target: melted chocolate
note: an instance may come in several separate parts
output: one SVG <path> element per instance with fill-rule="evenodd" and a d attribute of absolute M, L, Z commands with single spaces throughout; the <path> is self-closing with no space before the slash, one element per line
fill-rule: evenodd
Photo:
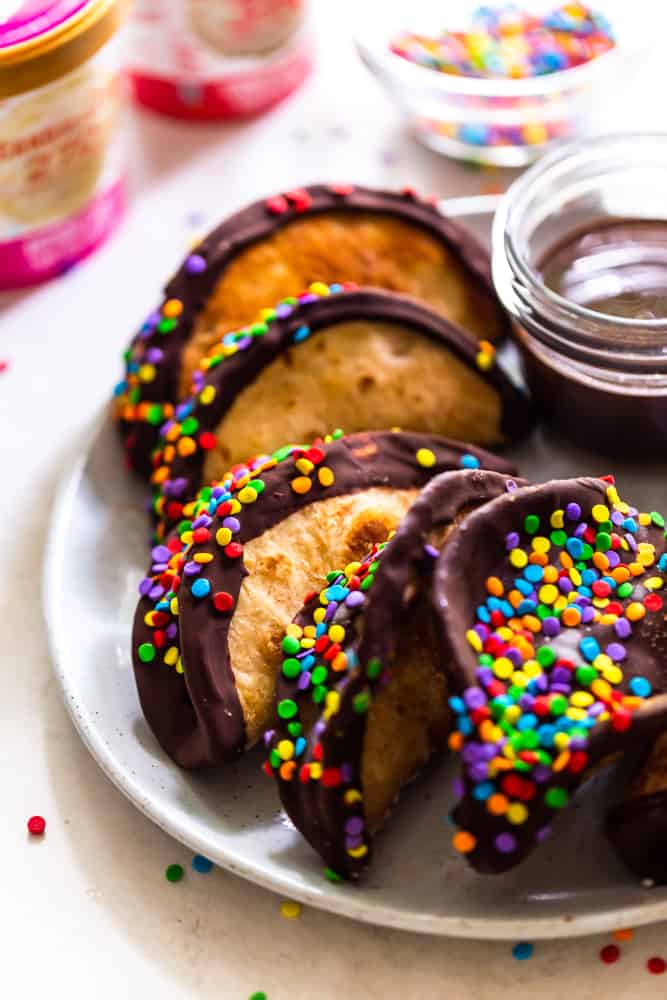
<path fill-rule="evenodd" d="M 282 802 L 291 820 L 334 871 L 351 879 L 359 876 L 371 859 L 372 835 L 365 821 L 361 767 L 369 710 L 358 711 L 360 697 L 368 707 L 376 690 L 392 682 L 391 668 L 402 633 L 429 592 L 434 552 L 425 547 L 432 530 L 450 526 L 460 515 L 506 492 L 513 480 L 496 472 L 472 470 L 445 473 L 435 478 L 423 490 L 382 552 L 375 557 L 379 564 L 363 605 L 350 608 L 341 606 L 332 620 L 346 628 L 345 648 L 352 663 L 359 663 L 340 679 L 331 672 L 340 701 L 335 715 L 325 712 L 313 728 L 298 764 L 303 770 L 284 781 L 278 768 L 275 772 Z M 288 698 L 307 710 L 313 689 L 302 690 L 299 678 L 288 679 L 280 672 L 277 683 L 276 704 Z M 290 737 L 286 723 L 276 716 L 275 729 L 270 736 L 269 746 L 275 748 Z M 313 610 L 320 604 L 317 596 L 294 619 L 301 626 L 312 623 Z M 314 762 L 320 763 L 329 780 L 303 779 Z"/>
<path fill-rule="evenodd" d="M 608 219 L 571 233 L 548 251 L 539 265 L 541 276 L 546 286 L 576 304 L 607 315 L 642 320 L 667 318 L 667 220 Z"/>
<path fill-rule="evenodd" d="M 169 299 L 179 300 L 184 307 L 168 331 L 161 332 L 159 310 L 144 325 L 130 344 L 125 375 L 136 372 L 150 354 L 156 377 L 131 391 L 122 382 L 119 391 L 121 402 L 118 406 L 120 428 L 132 468 L 145 478 L 150 477 L 152 452 L 157 443 L 159 428 L 169 414 L 163 409 L 177 404 L 182 352 L 192 332 L 196 320 L 229 263 L 248 246 L 268 237 L 299 217 L 342 211 L 385 214 L 424 229 L 454 252 L 483 292 L 495 298 L 491 279 L 489 253 L 473 235 L 457 223 L 439 213 L 434 204 L 417 200 L 412 192 L 393 192 L 341 185 L 313 185 L 308 188 L 256 202 L 227 219 L 190 253 L 179 270 L 167 285 L 161 307 Z M 505 327 L 506 321 L 498 305 L 499 322 Z"/>
<path fill-rule="evenodd" d="M 480 739 L 474 731 L 463 739 L 464 782 L 462 796 L 454 812 L 455 823 L 472 837 L 465 854 L 474 868 L 485 873 L 501 872 L 518 864 L 544 836 L 557 808 L 566 803 L 559 790 L 559 806 L 548 807 L 546 797 L 552 788 L 572 792 L 591 765 L 628 746 L 635 746 L 654 737 L 667 726 L 667 631 L 662 613 L 659 609 L 632 623 L 618 691 L 628 693 L 630 680 L 637 676 L 648 679 L 654 694 L 626 716 L 622 729 L 608 721 L 596 722 L 583 742 L 577 768 L 569 769 L 569 761 L 529 786 L 519 781 L 521 794 L 525 794 L 526 815 L 515 825 L 487 808 L 485 799 L 474 794 L 479 779 L 472 779 L 472 757 L 466 757 L 466 746 Z M 464 526 L 444 549 L 435 569 L 434 592 L 444 654 L 450 658 L 450 684 L 465 702 L 474 690 L 475 706 L 480 702 L 480 662 L 466 635 L 475 622 L 476 610 L 487 597 L 486 580 L 494 577 L 502 582 L 505 594 L 513 585 L 517 571 L 508 566 L 506 546 L 509 535 L 523 530 L 526 516 L 539 517 L 541 525 L 549 525 L 552 513 L 573 503 L 580 505 L 582 523 L 594 524 L 593 507 L 607 502 L 607 483 L 597 479 L 572 479 L 525 488 L 491 502 L 468 516 Z M 616 640 L 612 625 L 596 623 L 560 629 L 548 643 L 557 660 L 583 664 L 579 641 L 587 637 L 597 640 L 600 651 Z M 658 521 L 636 527 L 635 542 L 655 545 L 658 558 L 665 548 L 664 532 Z M 627 551 L 619 545 L 615 550 L 622 565 L 634 561 L 634 549 Z M 511 838 L 511 849 L 497 847 L 500 838 Z M 588 690 L 573 681 L 571 690 Z M 644 572 L 662 577 L 657 568 Z M 549 555 L 553 565 L 557 556 Z"/>
<path fill-rule="evenodd" d="M 153 602 L 143 598 L 136 611 L 132 644 L 135 675 L 144 714 L 158 740 L 170 756 L 184 767 L 193 768 L 222 763 L 242 755 L 246 742 L 245 726 L 228 649 L 228 634 L 234 607 L 247 571 L 240 553 L 229 554 L 216 543 L 216 532 L 222 520 L 214 514 L 207 540 L 194 544 L 187 557 L 192 560 L 196 555 L 213 556 L 197 578 L 210 583 L 210 594 L 200 599 L 193 595 L 189 582 L 179 588 L 179 630 L 184 669 L 183 675 L 159 662 L 143 663 L 137 653 L 141 644 L 153 641 L 154 633 L 144 618 L 153 608 Z M 440 472 L 460 467 L 464 454 L 474 455 L 482 467 L 513 473 L 512 464 L 479 448 L 429 435 L 398 432 L 378 432 L 352 435 L 307 451 L 321 451 L 323 463 L 335 474 L 332 484 L 324 487 L 314 475 L 311 488 L 306 493 L 296 493 L 290 484 L 297 474 L 292 455 L 261 474 L 264 487 L 256 502 L 244 507 L 238 515 L 240 529 L 234 540 L 241 545 L 255 538 L 296 511 L 321 499 L 355 493 L 378 486 L 400 489 L 420 487 Z M 220 591 L 233 597 L 232 611 L 222 612 L 215 608 L 212 597 Z M 428 468 L 417 463 L 416 454 L 422 448 L 433 452 L 434 464 Z"/>
<path fill-rule="evenodd" d="M 478 348 L 464 331 L 412 298 L 384 291 L 363 289 L 338 292 L 297 306 L 285 317 L 269 322 L 267 333 L 253 341 L 249 348 L 238 352 L 211 369 L 198 388 L 197 396 L 182 406 L 186 427 L 196 421 L 198 438 L 204 432 L 214 432 L 240 393 L 251 384 L 260 372 L 294 344 L 297 331 L 302 332 L 306 326 L 310 335 L 339 324 L 356 320 L 392 322 L 411 329 L 447 349 L 496 389 L 501 399 L 500 443 L 518 438 L 530 429 L 532 417 L 530 402 L 497 364 L 483 372 L 477 365 Z M 182 518 L 182 504 L 191 499 L 201 485 L 206 452 L 200 445 L 183 455 L 176 447 L 179 438 L 169 434 L 168 441 L 174 454 L 171 463 L 164 462 L 165 438 L 153 457 L 161 482 L 153 505 L 163 522 L 158 532 L 162 536 Z M 202 403 L 201 395 L 206 386 L 214 390 L 213 402 Z M 170 420 L 165 426 L 165 432 L 183 425 Z"/>

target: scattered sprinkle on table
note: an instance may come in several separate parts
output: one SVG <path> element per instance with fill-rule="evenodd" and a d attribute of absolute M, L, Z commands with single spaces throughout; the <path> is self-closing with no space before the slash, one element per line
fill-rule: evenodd
<path fill-rule="evenodd" d="M 0 359 L 0 373 L 2 373 L 6 372 L 9 368 L 9 361 L 5 359 Z"/>
<path fill-rule="evenodd" d="M 614 964 L 620 957 L 620 949 L 615 945 L 611 944 L 602 948 L 599 953 L 600 960 L 606 964 Z"/>
<path fill-rule="evenodd" d="M 178 882 L 184 877 L 184 868 L 179 864 L 176 863 L 168 865 L 165 871 L 165 876 L 168 881 L 173 883 Z"/>
<path fill-rule="evenodd" d="M 36 815 L 29 818 L 27 822 L 27 828 L 30 834 L 34 836 L 40 836 L 45 832 L 46 826 L 46 822 L 44 818 L 38 815 Z"/>
<path fill-rule="evenodd" d="M 213 867 L 213 863 L 207 858 L 200 854 L 196 854 L 192 860 L 192 867 L 194 871 L 203 874 L 209 873 Z"/>
<path fill-rule="evenodd" d="M 612 936 L 616 941 L 620 942 L 624 942 L 632 940 L 634 933 L 633 929 L 627 928 L 622 928 L 613 931 Z"/>
<path fill-rule="evenodd" d="M 268 1000 L 267 994 L 263 991 L 259 991 L 252 994 L 249 998 L 249 1000 Z"/>
<path fill-rule="evenodd" d="M 648 970 L 651 974 L 658 975 L 663 974 L 667 968 L 667 964 L 663 958 L 656 956 L 648 959 L 646 965 Z"/>
<path fill-rule="evenodd" d="M 530 959 L 533 955 L 534 947 L 532 943 L 526 942 L 517 942 L 512 949 L 512 954 L 515 959 L 521 961 Z"/>
<path fill-rule="evenodd" d="M 293 901 L 282 901 L 280 909 L 281 915 L 286 919 L 292 920 L 300 918 L 302 906 L 297 902 Z"/>

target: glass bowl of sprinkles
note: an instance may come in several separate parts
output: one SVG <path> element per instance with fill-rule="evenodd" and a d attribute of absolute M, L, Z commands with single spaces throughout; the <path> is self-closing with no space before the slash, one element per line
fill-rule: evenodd
<path fill-rule="evenodd" d="M 597 0 L 597 6 L 577 1 L 560 3 L 556 0 L 524 0 L 516 4 L 484 5 L 454 0 L 444 4 L 435 0 L 415 0 L 410 4 L 396 0 L 365 0 L 357 19 L 356 44 L 362 59 L 406 116 L 418 138 L 433 150 L 461 159 L 500 166 L 515 167 L 526 166 L 559 140 L 598 129 L 598 118 L 614 106 L 614 97 L 627 82 L 648 44 L 646 24 L 629 3 L 618 0 Z"/>

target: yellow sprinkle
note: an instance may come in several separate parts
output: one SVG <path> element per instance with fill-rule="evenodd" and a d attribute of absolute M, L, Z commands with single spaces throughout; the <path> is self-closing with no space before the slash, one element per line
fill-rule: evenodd
<path fill-rule="evenodd" d="M 193 561 L 197 563 L 204 564 L 208 563 L 212 561 L 214 557 L 212 553 L 200 552 L 202 553 L 195 553 L 193 556 Z"/>
<path fill-rule="evenodd" d="M 517 548 L 510 551 L 509 561 L 513 567 L 521 569 L 527 565 L 528 559 L 526 553 L 521 549 Z"/>
<path fill-rule="evenodd" d="M 149 364 L 145 364 L 140 366 L 138 374 L 140 381 L 146 383 L 151 382 L 155 379 L 156 373 L 155 365 Z"/>
<path fill-rule="evenodd" d="M 495 660 L 492 668 L 494 675 L 500 679 L 506 679 L 510 677 L 514 670 L 514 666 L 508 658 L 504 657 L 500 657 Z"/>
<path fill-rule="evenodd" d="M 514 802 L 507 808 L 506 815 L 508 821 L 514 825 L 519 825 L 524 823 L 528 817 L 528 808 L 522 803 Z"/>
<path fill-rule="evenodd" d="M 535 552 L 543 554 L 548 553 L 551 547 L 551 543 L 549 539 L 544 537 L 537 537 L 532 540 L 532 547 Z"/>
<path fill-rule="evenodd" d="M 234 514 L 238 513 L 241 509 L 241 505 L 239 501 L 235 498 L 228 502 L 230 503 L 230 514 L 234 515 Z"/>
<path fill-rule="evenodd" d="M 172 666 L 176 664 L 178 660 L 179 656 L 179 649 L 175 646 L 170 646 L 167 650 L 164 656 L 164 661 L 167 665 Z"/>
<path fill-rule="evenodd" d="M 182 674 L 184 673 L 184 668 L 182 660 L 183 659 L 179 656 L 175 669 L 177 673 Z"/>
<path fill-rule="evenodd" d="M 651 523 L 651 519 L 649 513 L 643 512 L 638 514 L 638 521 L 641 526 L 649 526 Z"/>
<path fill-rule="evenodd" d="M 324 620 L 326 612 L 326 609 L 322 607 L 317 608 L 313 614 L 314 621 L 318 624 Z"/>
<path fill-rule="evenodd" d="M 328 286 L 322 282 L 313 282 L 309 287 L 309 291 L 316 295 L 320 296 L 325 297 L 330 295 L 330 290 Z"/>
<path fill-rule="evenodd" d="M 586 711 L 583 708 L 571 707 L 566 710 L 566 716 L 571 719 L 577 721 L 582 721 L 586 719 L 587 715 Z"/>
<path fill-rule="evenodd" d="M 296 638 L 300 638 L 303 634 L 303 629 L 298 624 L 294 623 L 289 623 L 285 629 L 286 635 Z"/>
<path fill-rule="evenodd" d="M 476 363 L 479 369 L 483 371 L 488 371 L 493 367 L 494 361 L 493 355 L 485 353 L 484 351 L 479 351 L 476 356 Z"/>
<path fill-rule="evenodd" d="M 344 627 L 339 624 L 332 624 L 328 631 L 328 636 L 331 641 L 335 643 L 341 643 L 345 638 L 346 632 Z"/>
<path fill-rule="evenodd" d="M 538 661 L 533 659 L 526 661 L 523 665 L 523 671 L 530 679 L 538 676 L 542 673 L 542 669 Z"/>
<path fill-rule="evenodd" d="M 302 908 L 298 902 L 292 901 L 285 901 L 281 903 L 280 911 L 283 918 L 292 920 L 300 917 Z"/>
<path fill-rule="evenodd" d="M 664 585 L 664 580 L 660 577 L 650 577 L 645 583 L 646 588 L 650 590 L 656 590 L 662 588 Z"/>
<path fill-rule="evenodd" d="M 200 402 L 204 405 L 210 405 L 213 401 L 216 395 L 216 388 L 212 385 L 208 385 L 204 387 L 199 395 Z"/>
<path fill-rule="evenodd" d="M 541 587 L 539 591 L 539 600 L 545 604 L 551 604 L 556 600 L 559 595 L 558 589 L 552 584 L 548 584 Z"/>
<path fill-rule="evenodd" d="M 216 535 L 216 541 L 219 545 L 223 547 L 227 545 L 231 542 L 232 538 L 232 533 L 230 529 L 225 527 L 222 527 L 217 530 Z"/>
<path fill-rule="evenodd" d="M 305 457 L 300 457 L 302 458 L 297 459 L 295 463 L 296 468 L 304 475 L 308 475 L 315 468 L 314 463 Z"/>
<path fill-rule="evenodd" d="M 173 616 L 179 616 L 179 602 L 178 597 L 173 597 L 170 601 L 170 611 Z"/>
<path fill-rule="evenodd" d="M 325 700 L 325 709 L 323 715 L 325 720 L 327 720 L 338 712 L 340 705 L 340 693 L 336 690 L 330 690 L 327 694 Z"/>
<path fill-rule="evenodd" d="M 313 648 L 316 642 L 316 638 L 304 637 L 301 641 L 301 645 L 303 649 L 308 649 Z"/>
<path fill-rule="evenodd" d="M 512 675 L 511 679 L 513 684 L 521 688 L 525 688 L 529 682 L 530 678 L 522 671 L 515 671 Z"/>
<path fill-rule="evenodd" d="M 361 845 L 355 848 L 347 848 L 347 853 L 352 857 L 356 859 L 364 857 L 367 853 L 368 849 L 366 845 Z"/>
<path fill-rule="evenodd" d="M 294 753 L 294 743 L 290 740 L 284 739 L 278 742 L 277 749 L 278 754 L 282 760 L 288 760 L 292 758 Z"/>
<path fill-rule="evenodd" d="M 483 645 L 480 636 L 473 630 L 471 629 L 466 632 L 466 638 L 470 646 L 478 653 L 482 651 Z"/>
<path fill-rule="evenodd" d="M 350 789 L 344 793 L 344 801 L 346 805 L 351 805 L 361 801 L 362 797 L 361 793 L 356 789 Z"/>
<path fill-rule="evenodd" d="M 622 670 L 617 666 L 611 666 L 604 669 L 602 672 L 604 679 L 610 683 L 616 685 L 620 684 L 624 677 Z"/>
<path fill-rule="evenodd" d="M 333 472 L 329 467 L 323 466 L 318 469 L 318 480 L 323 487 L 328 487 L 332 485 L 335 480 L 335 476 Z"/>
<path fill-rule="evenodd" d="M 358 560 L 354 562 L 351 562 L 346 565 L 344 571 L 345 576 L 349 579 L 351 577 L 356 574 L 356 573 L 362 565 Z"/>
<path fill-rule="evenodd" d="M 249 486 L 246 486 L 240 490 L 237 495 L 239 500 L 242 504 L 249 504 L 254 502 L 257 500 L 258 494 L 254 488 Z"/>
<path fill-rule="evenodd" d="M 318 762 L 314 762 L 309 765 L 309 774 L 311 779 L 316 781 L 320 779 L 322 774 L 322 765 Z"/>
<path fill-rule="evenodd" d="M 422 467 L 427 468 L 434 467 L 436 460 L 436 456 L 432 450 L 425 448 L 420 448 L 416 454 L 417 463 Z"/>
<path fill-rule="evenodd" d="M 550 523 L 553 528 L 562 528 L 564 524 L 564 510 L 558 509 L 551 514 Z"/>
<path fill-rule="evenodd" d="M 591 512 L 593 519 L 599 523 L 609 520 L 610 513 L 608 507 L 603 504 L 595 504 L 593 507 Z"/>
<path fill-rule="evenodd" d="M 522 713 L 520 706 L 516 705 L 509 705 L 505 710 L 503 715 L 503 719 L 511 723 L 515 723 L 521 717 Z"/>
<path fill-rule="evenodd" d="M 594 699 L 590 693 L 586 691 L 577 691 L 572 694 L 570 698 L 571 704 L 576 707 L 584 708 L 593 703 Z"/>

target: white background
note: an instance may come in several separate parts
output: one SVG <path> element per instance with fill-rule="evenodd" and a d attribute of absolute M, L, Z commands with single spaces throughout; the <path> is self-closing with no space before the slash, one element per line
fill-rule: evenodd
<path fill-rule="evenodd" d="M 281 918 L 279 898 L 217 870 L 203 877 L 190 870 L 191 854 L 153 827 L 106 781 L 79 742 L 58 699 L 50 673 L 40 602 L 41 560 L 50 505 L 62 466 L 120 374 L 120 351 L 192 239 L 220 217 L 250 199 L 314 180 L 346 180 L 415 188 L 442 196 L 484 191 L 507 182 L 508 174 L 475 171 L 450 164 L 416 146 L 352 53 L 348 35 L 354 5 L 347 0 L 320 0 L 316 7 L 319 59 L 317 73 L 300 93 L 267 118 L 243 125 L 188 126 L 137 113 L 132 120 L 132 209 L 120 231 L 100 253 L 60 281 L 28 293 L 0 298 L 0 357 L 11 365 L 0 377 L 0 555 L 0 667 L 4 680 L 0 705 L 0 996 L 4 998 L 207 998 L 245 1000 L 256 990 L 265 990 L 269 1000 L 327 1000 L 334 997 L 433 1000 L 489 1000 L 505 992 L 513 998 L 665 997 L 667 977 L 651 977 L 643 966 L 649 955 L 667 955 L 666 925 L 640 929 L 616 966 L 602 966 L 596 955 L 610 937 L 536 944 L 534 958 L 521 964 L 511 958 L 511 945 L 450 941 L 375 929 L 305 909 L 297 922 Z M 626 105 L 611 108 L 617 126 L 665 128 L 663 85 L 664 35 L 656 30 L 656 53 L 634 88 L 627 87 Z M 27 838 L 25 822 L 35 812 L 47 817 L 45 838 Z M 183 864 L 187 878 L 175 886 L 164 880 L 164 868 L 172 861 Z M 658 8 L 657 0 L 647 0 L 636 9 Z"/>

